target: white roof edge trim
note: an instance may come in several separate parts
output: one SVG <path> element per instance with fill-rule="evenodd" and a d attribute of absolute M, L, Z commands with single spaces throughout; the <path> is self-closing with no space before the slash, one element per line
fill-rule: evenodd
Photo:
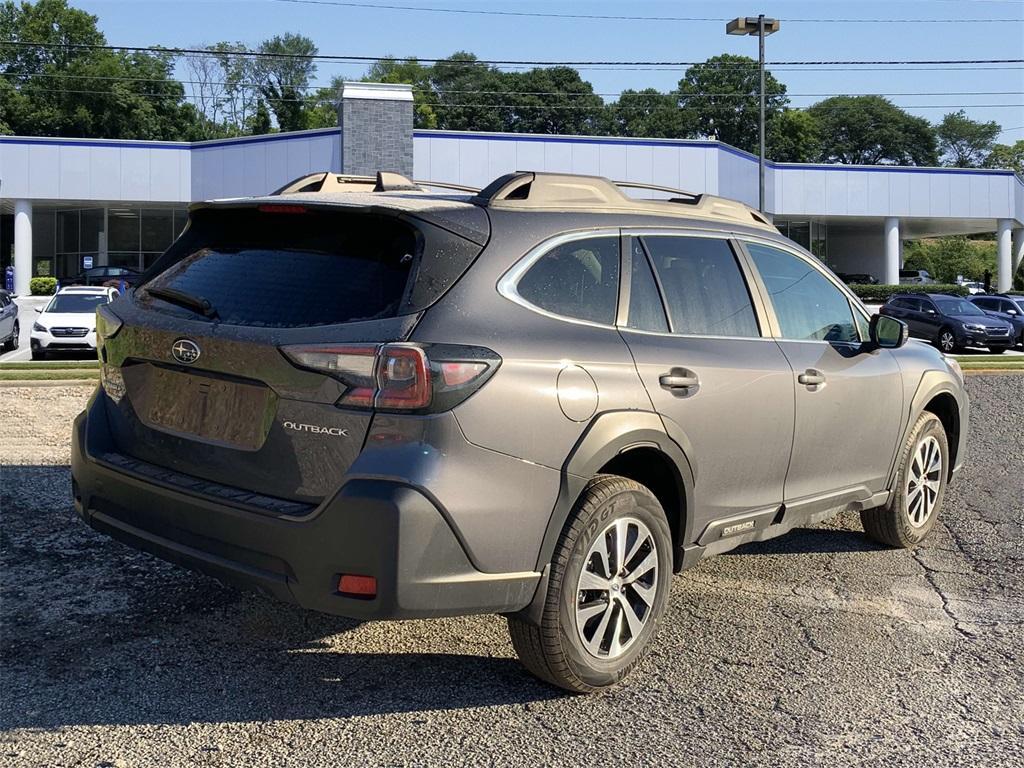
<path fill-rule="evenodd" d="M 397 84 L 362 82 L 347 82 L 342 83 L 341 98 L 346 99 L 381 100 L 404 101 L 413 101 L 412 86 L 408 84 Z"/>

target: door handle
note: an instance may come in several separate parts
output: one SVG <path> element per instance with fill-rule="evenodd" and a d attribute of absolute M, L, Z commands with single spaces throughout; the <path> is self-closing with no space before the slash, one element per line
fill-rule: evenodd
<path fill-rule="evenodd" d="M 695 388 L 699 386 L 699 378 L 692 372 L 676 368 L 667 373 L 663 374 L 659 377 L 659 383 L 663 388 L 671 390 L 687 390 Z"/>
<path fill-rule="evenodd" d="M 810 387 L 824 384 L 827 378 L 820 371 L 813 369 L 808 369 L 803 373 L 798 375 L 798 382 L 803 385 Z"/>

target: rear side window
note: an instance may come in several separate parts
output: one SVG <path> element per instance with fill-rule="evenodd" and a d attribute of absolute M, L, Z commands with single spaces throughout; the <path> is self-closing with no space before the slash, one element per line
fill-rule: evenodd
<path fill-rule="evenodd" d="M 248 326 L 283 327 L 313 326 L 385 318 L 398 314 L 423 242 L 412 226 L 392 217 L 333 212 L 275 213 L 246 209 L 196 211 L 188 230 L 153 267 L 145 288 L 164 288 L 208 301 L 222 323 Z M 162 301 L 142 291 L 142 301 Z"/>
<path fill-rule="evenodd" d="M 619 279 L 619 237 L 598 237 L 571 241 L 555 247 L 540 257 L 519 280 L 516 290 L 520 297 L 534 306 L 560 316 L 611 325 L 615 322 Z"/>
<path fill-rule="evenodd" d="M 832 342 L 859 342 L 860 338 L 849 301 L 839 289 L 811 264 L 795 255 L 779 249 L 754 243 L 747 243 L 747 248 L 765 284 L 784 338 L 798 340 L 820 340 Z"/>
<path fill-rule="evenodd" d="M 727 241 L 715 238 L 654 236 L 643 238 L 662 288 L 673 331 L 680 334 L 745 337 L 758 337 L 760 333 L 750 295 L 732 249 Z"/>

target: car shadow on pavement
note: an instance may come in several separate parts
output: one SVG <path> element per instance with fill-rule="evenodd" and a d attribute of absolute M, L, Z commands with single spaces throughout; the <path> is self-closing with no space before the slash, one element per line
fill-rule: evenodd
<path fill-rule="evenodd" d="M 164 562 L 93 532 L 77 517 L 71 505 L 68 467 L 4 466 L 0 486 L 0 570 L 3 574 L 0 608 L 0 674 L 5 692 L 0 698 L 0 728 L 48 728 L 84 724 L 149 724 L 335 718 L 537 702 L 567 695 L 530 677 L 514 658 L 496 617 L 362 624 L 352 620 L 313 613 L 254 594 L 236 591 L 214 580 Z"/>
<path fill-rule="evenodd" d="M 798 527 L 776 538 L 764 541 L 745 544 L 725 554 L 734 556 L 765 555 L 826 554 L 857 553 L 876 551 L 886 548 L 868 539 L 862 530 L 839 529 L 834 527 Z"/>

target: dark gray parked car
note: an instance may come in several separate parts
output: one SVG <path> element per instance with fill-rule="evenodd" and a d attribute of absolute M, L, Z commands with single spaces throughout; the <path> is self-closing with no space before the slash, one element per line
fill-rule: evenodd
<path fill-rule="evenodd" d="M 946 486 L 963 462 L 969 408 L 959 368 L 926 344 L 909 342 L 902 322 L 869 314 L 841 281 L 747 206 L 717 197 L 677 193 L 670 201 L 633 200 L 605 178 L 516 172 L 472 195 L 435 194 L 387 173 L 370 182 L 322 174 L 295 182 L 300 192 L 193 206 L 189 227 L 131 294 L 97 311 L 103 381 L 74 428 L 73 471 L 75 504 L 89 525 L 159 556 L 321 611 L 368 620 L 495 612 L 507 616 L 513 643 L 525 665 L 539 677 L 573 691 L 590 691 L 618 683 L 640 659 L 666 606 L 671 576 L 706 557 L 850 510 L 859 511 L 869 537 L 896 547 L 916 547 L 936 523 Z"/>

